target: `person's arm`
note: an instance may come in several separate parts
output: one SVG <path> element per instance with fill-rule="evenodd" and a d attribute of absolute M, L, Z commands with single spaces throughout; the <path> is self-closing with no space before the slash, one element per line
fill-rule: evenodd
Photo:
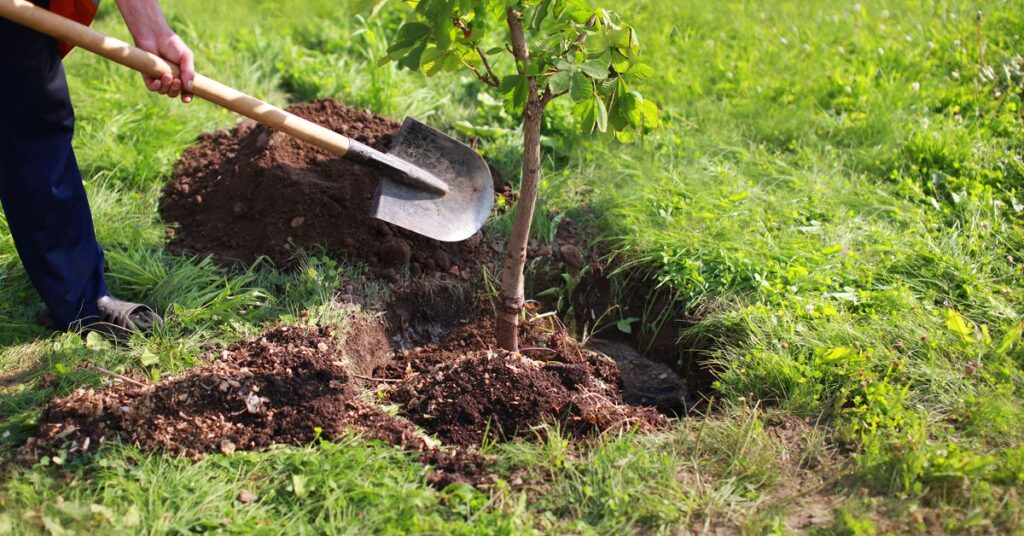
<path fill-rule="evenodd" d="M 158 0 L 116 0 L 117 5 L 138 48 L 155 54 L 180 66 L 180 74 L 177 79 L 168 74 L 158 78 L 143 76 L 146 86 L 151 90 L 173 98 L 180 95 L 183 102 L 188 103 L 192 98 L 192 90 L 195 73 L 193 53 L 169 27 L 160 7 Z"/>

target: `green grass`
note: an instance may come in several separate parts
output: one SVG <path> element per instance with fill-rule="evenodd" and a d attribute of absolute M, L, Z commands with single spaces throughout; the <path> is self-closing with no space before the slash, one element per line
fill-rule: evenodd
<path fill-rule="evenodd" d="M 604 438 L 589 445 L 571 445 L 551 429 L 538 442 L 488 446 L 499 482 L 490 490 L 427 488 L 422 465 L 396 449 L 352 438 L 332 444 L 212 457 L 193 463 L 114 444 L 90 459 L 9 468 L 0 479 L 0 532 L 261 532 L 606 533 L 733 529 L 748 533 L 787 532 L 811 499 L 828 514 L 818 529 L 827 532 L 1022 532 L 1024 346 L 1022 342 L 1024 166 L 1021 162 L 1024 2 L 773 2 L 644 0 L 608 3 L 635 24 L 655 73 L 644 90 L 662 106 L 663 128 L 630 147 L 578 134 L 563 104 L 551 109 L 545 131 L 545 175 L 535 237 L 551 240 L 554 209 L 593 227 L 624 268 L 615 275 L 624 292 L 636 292 L 634 269 L 650 270 L 673 307 L 647 315 L 633 327 L 645 330 L 682 316 L 699 321 L 678 335 L 681 348 L 699 347 L 719 369 L 711 414 L 686 419 L 664 434 Z M 233 341 L 276 319 L 295 320 L 304 310 L 320 321 L 341 322 L 354 311 L 333 307 L 334 293 L 348 282 L 377 297 L 384 287 L 361 281 L 359 268 L 312 256 L 299 270 L 284 274 L 265 262 L 237 271 L 165 252 L 165 231 L 155 212 L 160 189 L 180 153 L 200 132 L 232 125 L 232 115 L 202 101 L 185 106 L 146 93 L 136 75 L 77 50 L 66 63 L 78 114 L 77 147 L 116 294 L 150 302 L 166 314 L 167 324 L 155 337 L 118 347 L 69 335 L 51 335 L 33 325 L 37 299 L 22 271 L 5 223 L 0 223 L 0 373 L 20 375 L 0 387 L 0 459 L 10 459 L 48 399 L 106 380 L 79 365 L 87 361 L 158 377 L 193 367 L 204 343 Z M 347 3 L 167 0 L 173 23 L 197 51 L 200 71 L 278 104 L 329 96 L 394 117 L 407 113 L 480 139 L 480 148 L 514 182 L 518 145 L 515 121 L 469 77 L 432 78 L 376 65 L 401 14 L 389 8 L 370 21 L 348 15 Z M 122 38 L 127 35 L 111 3 L 104 3 L 97 26 Z M 780 433 L 793 418 L 808 420 L 796 438 Z M 249 506 L 234 501 L 243 487 L 259 498 Z M 819 488 L 801 489 L 812 475 L 824 475 Z M 507 214 L 491 223 L 498 234 L 509 227 Z"/>

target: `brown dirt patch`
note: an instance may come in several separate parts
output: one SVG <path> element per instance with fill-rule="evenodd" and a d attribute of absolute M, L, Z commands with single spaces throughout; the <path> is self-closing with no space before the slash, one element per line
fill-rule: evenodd
<path fill-rule="evenodd" d="M 341 334 L 336 327 L 280 327 L 206 355 L 207 364 L 178 377 L 141 387 L 119 384 L 100 390 L 84 389 L 52 402 L 44 412 L 35 436 L 22 447 L 22 459 L 32 460 L 63 447 L 71 455 L 93 452 L 103 443 L 117 438 L 146 450 L 198 458 L 210 453 L 262 449 L 275 444 L 308 444 L 319 436 L 330 440 L 351 431 L 419 453 L 422 461 L 435 467 L 428 481 L 439 487 L 458 481 L 486 487 L 495 477 L 488 475 L 488 459 L 472 451 L 486 436 L 493 441 L 528 436 L 541 424 L 557 424 L 569 436 L 630 430 L 649 431 L 669 424 L 654 408 L 630 406 L 622 400 L 622 379 L 614 360 L 583 348 L 550 318 L 525 324 L 522 329 L 523 355 L 496 350 L 491 319 L 485 317 L 453 331 L 443 343 L 394 352 L 379 322 L 354 318 Z M 390 415 L 380 407 L 359 397 L 364 388 L 382 389 L 390 400 L 401 405 L 407 419 Z M 436 435 L 451 448 L 442 449 L 418 430 L 416 424 Z"/>
<path fill-rule="evenodd" d="M 547 331 L 536 325 L 525 326 L 523 334 L 524 356 L 495 349 L 490 320 L 483 320 L 457 330 L 444 342 L 400 353 L 398 362 L 376 372 L 405 380 L 389 394 L 391 400 L 400 404 L 409 418 L 447 443 L 464 446 L 480 445 L 486 433 L 489 440 L 506 440 L 520 436 L 529 436 L 534 428 L 543 424 L 559 424 L 568 435 L 581 436 L 596 432 L 633 429 L 650 430 L 666 425 L 668 421 L 653 408 L 629 406 L 622 401 L 620 376 L 613 360 L 581 347 L 561 329 Z"/>
<path fill-rule="evenodd" d="M 53 402 L 44 413 L 36 436 L 23 449 L 26 455 L 65 443 L 71 453 L 94 451 L 103 442 L 118 437 L 141 448 L 196 458 L 211 452 L 260 449 L 275 444 L 305 444 L 315 439 L 319 431 L 327 440 L 353 429 L 367 436 L 415 450 L 426 450 L 427 442 L 409 422 L 395 418 L 373 405 L 359 400 L 347 367 L 367 370 L 376 360 L 379 349 L 366 347 L 371 337 L 354 336 L 355 347 L 347 347 L 331 328 L 301 328 L 281 326 L 256 337 L 231 346 L 211 358 L 213 363 L 145 388 L 118 385 L 104 390 L 79 390 L 68 397 Z"/>
<path fill-rule="evenodd" d="M 207 357 L 211 364 L 147 387 L 118 384 L 102 390 L 80 389 L 69 396 L 52 402 L 43 414 L 37 432 L 21 449 L 21 458 L 31 462 L 62 447 L 72 456 L 95 451 L 105 442 L 118 438 L 145 450 L 165 452 L 197 459 L 209 453 L 264 449 L 274 444 L 304 445 L 320 437 L 330 440 L 351 431 L 419 453 L 422 462 L 434 467 L 426 481 L 439 488 L 457 482 L 485 487 L 493 482 L 487 457 L 460 449 L 439 449 L 433 440 L 423 436 L 410 421 L 385 413 L 380 407 L 360 399 L 356 382 L 393 355 L 381 325 L 361 318 L 349 323 L 345 337 L 338 337 L 333 328 L 278 327 Z"/>
<path fill-rule="evenodd" d="M 378 173 L 253 122 L 244 122 L 235 128 L 203 134 L 197 144 L 188 149 L 177 164 L 172 182 L 166 186 L 160 205 L 161 216 L 171 225 L 171 251 L 212 255 L 221 262 L 250 262 L 264 254 L 283 267 L 293 263 L 298 251 L 321 248 L 368 263 L 377 275 L 391 275 L 407 268 L 413 274 L 437 272 L 460 276 L 476 267 L 487 252 L 480 233 L 461 243 L 444 243 L 431 240 L 370 217 L 371 202 L 378 185 Z M 327 99 L 288 107 L 289 111 L 380 150 L 387 150 L 400 125 L 388 119 Z"/>

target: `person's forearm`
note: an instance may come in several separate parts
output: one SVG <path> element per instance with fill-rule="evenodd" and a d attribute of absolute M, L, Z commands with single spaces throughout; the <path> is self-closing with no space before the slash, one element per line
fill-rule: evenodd
<path fill-rule="evenodd" d="M 173 34 L 167 23 L 159 4 L 158 0 L 116 0 L 118 7 L 133 38 L 138 46 L 145 49 L 154 48 L 159 40 Z"/>

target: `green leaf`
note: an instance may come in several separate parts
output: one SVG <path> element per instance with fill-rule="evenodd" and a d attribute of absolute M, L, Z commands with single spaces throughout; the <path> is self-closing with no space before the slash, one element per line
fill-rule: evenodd
<path fill-rule="evenodd" d="M 645 100 L 640 103 L 640 110 L 643 116 L 644 125 L 649 128 L 656 128 L 660 125 L 659 112 L 656 104 L 649 100 Z"/>
<path fill-rule="evenodd" d="M 618 72 L 627 72 L 631 64 L 630 58 L 621 53 L 618 49 L 611 50 L 611 66 Z"/>
<path fill-rule="evenodd" d="M 728 197 L 729 202 L 736 202 L 741 201 L 749 197 L 749 191 L 741 191 Z"/>
<path fill-rule="evenodd" d="M 487 126 L 478 126 L 464 120 L 460 120 L 452 124 L 453 127 L 460 132 L 468 136 L 497 137 L 508 133 L 511 131 L 499 127 Z"/>
<path fill-rule="evenodd" d="M 597 110 L 596 99 L 589 99 L 576 104 L 573 109 L 573 113 L 581 123 L 584 129 L 592 132 L 594 129 L 597 122 Z"/>
<path fill-rule="evenodd" d="M 948 330 L 957 335 L 965 342 L 974 342 L 975 340 L 973 336 L 974 332 L 973 327 L 956 311 L 952 309 L 947 309 L 946 316 L 946 326 Z"/>
<path fill-rule="evenodd" d="M 654 68 L 648 65 L 641 63 L 636 63 L 631 65 L 624 74 L 628 78 L 632 80 L 641 80 L 649 78 L 654 75 Z"/>
<path fill-rule="evenodd" d="M 519 82 L 514 89 L 512 100 L 513 105 L 516 109 L 520 109 L 524 107 L 529 95 L 529 77 L 525 76 L 520 76 Z"/>
<path fill-rule="evenodd" d="M 575 73 L 568 71 L 563 71 L 561 70 L 550 76 L 548 84 L 553 93 L 561 93 L 570 89 Z"/>
<path fill-rule="evenodd" d="M 304 498 L 309 493 L 306 487 L 306 483 L 309 477 L 298 474 L 294 474 L 291 476 L 292 486 L 292 490 L 295 495 L 300 498 Z"/>
<path fill-rule="evenodd" d="M 596 101 L 597 115 L 597 123 L 596 121 L 597 129 L 602 133 L 607 131 L 608 125 L 608 112 L 603 99 L 596 97 L 592 100 Z"/>
<path fill-rule="evenodd" d="M 824 248 L 821 251 L 823 255 L 830 255 L 841 252 L 844 248 L 842 244 L 834 244 L 834 245 Z"/>
<path fill-rule="evenodd" d="M 641 115 L 639 108 L 639 102 L 635 96 L 630 93 L 620 94 L 617 93 L 610 109 L 610 118 L 613 129 L 617 131 L 621 131 L 629 127 L 637 127 L 640 125 Z"/>
<path fill-rule="evenodd" d="M 501 84 L 498 89 L 500 93 L 506 94 L 514 91 L 521 83 L 524 78 L 520 75 L 516 74 L 514 75 L 508 75 L 502 78 Z"/>
<path fill-rule="evenodd" d="M 637 137 L 633 131 L 627 130 L 619 130 L 615 132 L 615 137 L 618 142 L 625 144 L 630 144 L 635 142 Z"/>
<path fill-rule="evenodd" d="M 444 60 L 448 53 L 444 50 L 434 47 L 429 47 L 424 51 L 420 60 L 421 67 L 428 76 L 431 76 L 441 71 L 444 65 Z"/>
<path fill-rule="evenodd" d="M 404 57 L 398 62 L 400 66 L 417 72 L 420 68 L 422 55 L 427 45 L 428 44 L 424 41 L 414 48 Z"/>
<path fill-rule="evenodd" d="M 580 72 L 576 72 L 572 78 L 572 82 L 570 90 L 570 96 L 574 102 L 578 102 L 589 99 L 594 98 L 594 91 L 592 82 Z"/>
<path fill-rule="evenodd" d="M 110 348 L 110 342 L 105 339 L 101 334 L 96 331 L 89 331 L 86 336 L 85 347 L 91 350 L 102 350 Z"/>
<path fill-rule="evenodd" d="M 606 57 L 607 58 L 589 60 L 580 65 L 580 70 L 588 76 L 596 80 L 603 80 L 609 77 L 610 56 Z"/>
<path fill-rule="evenodd" d="M 533 32 L 539 32 L 542 23 L 547 16 L 552 2 L 552 0 L 542 0 L 535 9 L 533 18 L 529 26 Z"/>
<path fill-rule="evenodd" d="M 832 363 L 846 358 L 854 353 L 854 350 L 848 347 L 838 347 L 832 348 L 823 356 L 822 363 Z"/>
<path fill-rule="evenodd" d="M 1021 339 L 1024 334 L 1024 321 L 1020 321 L 1006 333 L 1001 341 L 999 346 L 996 351 L 1000 354 L 1005 354 L 1009 352 L 1017 342 Z"/>
<path fill-rule="evenodd" d="M 562 291 L 561 287 L 551 287 L 547 289 L 538 293 L 537 296 L 540 297 L 549 297 L 558 295 Z"/>
<path fill-rule="evenodd" d="M 572 20 L 578 24 L 584 24 L 594 13 L 594 9 L 588 0 L 564 0 L 561 6 L 559 16 L 564 15 L 569 16 Z"/>
<path fill-rule="evenodd" d="M 140 363 L 144 366 L 151 366 L 157 364 L 159 361 L 159 356 L 148 349 L 144 350 L 139 359 Z"/>
<path fill-rule="evenodd" d="M 431 28 L 425 24 L 417 22 L 410 22 L 402 25 L 399 30 L 398 33 L 388 51 L 397 51 L 412 48 L 425 38 L 431 32 Z"/>
<path fill-rule="evenodd" d="M 634 317 L 630 317 L 619 320 L 616 324 L 617 329 L 622 332 L 628 334 L 632 333 L 631 325 L 639 320 L 639 318 Z"/>
<path fill-rule="evenodd" d="M 350 8 L 352 13 L 371 17 L 375 16 L 379 11 L 389 0 L 354 0 Z"/>

